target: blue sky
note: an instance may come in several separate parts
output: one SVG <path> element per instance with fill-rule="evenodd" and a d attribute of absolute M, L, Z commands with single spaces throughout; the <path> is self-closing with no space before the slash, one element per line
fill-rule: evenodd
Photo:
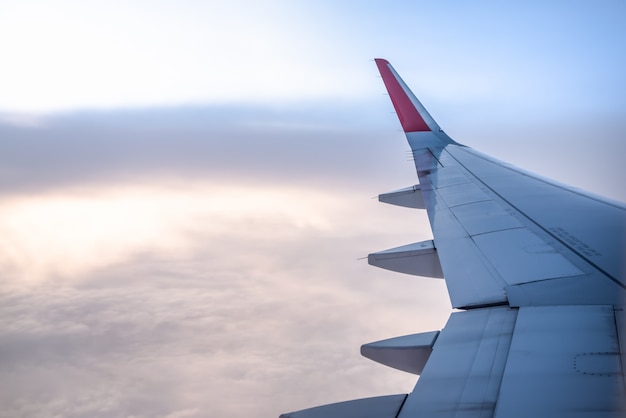
<path fill-rule="evenodd" d="M 535 172 L 617 199 L 626 200 L 622 184 L 626 101 L 624 76 L 626 5 L 617 1 L 489 2 L 425 2 L 79 1 L 26 1 L 4 1 L 0 6 L 0 196 L 0 288 L 0 399 L 8 416 L 133 417 L 269 416 L 326 402 L 410 391 L 416 379 L 359 357 L 359 344 L 393 336 L 442 328 L 450 309 L 444 283 L 374 269 L 358 259 L 370 252 L 432 237 L 424 213 L 379 205 L 371 196 L 416 182 L 406 143 L 372 59 L 387 57 L 442 127 L 456 140 Z"/>
<path fill-rule="evenodd" d="M 1 83 L 3 93 L 0 108 L 7 111 L 56 110 L 89 107 L 118 107 L 193 103 L 309 101 L 315 99 L 362 100 L 378 90 L 369 80 L 373 72 L 364 62 L 382 55 L 401 68 L 408 68 L 426 97 L 436 94 L 442 100 L 462 103 L 511 101 L 527 107 L 559 105 L 571 110 L 623 106 L 624 84 L 620 82 L 624 60 L 624 3 L 617 1 L 563 1 L 515 3 L 450 1 L 443 4 L 428 2 L 287 2 L 283 1 L 179 2 L 89 2 L 61 1 L 54 4 L 34 1 L 8 2 L 3 6 L 0 50 L 6 62 Z"/>

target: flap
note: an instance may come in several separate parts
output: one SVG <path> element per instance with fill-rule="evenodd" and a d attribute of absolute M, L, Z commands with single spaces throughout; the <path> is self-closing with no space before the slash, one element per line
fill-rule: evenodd
<path fill-rule="evenodd" d="M 502 378 L 506 364 L 517 315 L 517 310 L 501 307 L 496 307 L 453 313 L 438 338 L 431 355 L 413 391 L 408 397 L 398 418 L 428 417 L 433 418 L 474 417 L 493 417 Z"/>

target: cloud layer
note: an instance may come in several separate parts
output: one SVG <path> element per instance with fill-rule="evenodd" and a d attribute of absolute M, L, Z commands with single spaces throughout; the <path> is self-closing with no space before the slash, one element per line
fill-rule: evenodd
<path fill-rule="evenodd" d="M 73 113 L 6 122 L 0 126 L 0 196 L 0 255 L 0 359 L 0 401 L 4 406 L 0 416 L 134 417 L 269 416 L 314 405 L 353 398 L 411 391 L 415 378 L 368 361 L 357 354 L 361 343 L 399 335 L 442 328 L 450 310 L 444 282 L 379 271 L 356 259 L 374 251 L 432 237 L 424 213 L 381 205 L 369 197 L 415 182 L 415 174 L 394 115 L 373 117 L 373 112 L 388 113 L 388 102 L 372 103 L 311 103 L 305 107 L 198 106 Z M 499 122 L 480 129 L 479 124 L 449 125 L 445 111 L 438 119 L 458 140 L 523 166 L 563 175 L 558 179 L 620 198 L 624 194 L 614 173 L 619 164 L 621 123 L 605 116 L 607 123 L 586 125 L 584 117 L 564 124 L 538 116 L 530 122 Z M 450 108 L 454 116 L 469 118 L 463 109 Z M 464 138 L 453 133 L 461 129 L 468 133 Z"/>
<path fill-rule="evenodd" d="M 358 258 L 373 251 L 430 236 L 425 219 L 412 211 L 385 207 L 369 198 L 376 193 L 411 180 L 411 163 L 403 161 L 404 144 L 376 147 L 377 155 L 366 149 L 383 135 L 375 130 L 348 133 L 334 120 L 319 121 L 314 127 L 304 127 L 292 113 L 270 116 L 241 111 L 235 124 L 206 109 L 122 112 L 58 116 L 27 126 L 5 125 L 2 196 L 0 230 L 4 237 L 0 260 L 1 277 L 0 398 L 4 416 L 122 417 L 268 416 L 321 403 L 410 390 L 416 378 L 374 364 L 358 355 L 359 344 L 396 335 L 442 327 L 449 310 L 444 282 L 402 276 L 374 269 Z M 338 122 L 350 125 L 352 116 Z"/>

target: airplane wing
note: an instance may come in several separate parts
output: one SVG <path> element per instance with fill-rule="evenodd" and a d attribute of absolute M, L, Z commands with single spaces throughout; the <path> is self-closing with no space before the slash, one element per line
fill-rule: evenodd
<path fill-rule="evenodd" d="M 343 417 L 382 418 L 447 417 L 626 417 L 626 316 L 623 309 L 626 298 L 626 206 L 541 177 L 499 161 L 460 144 L 447 136 L 386 60 L 375 60 L 412 151 L 420 184 L 380 195 L 379 201 L 427 211 L 434 240 L 409 244 L 368 255 L 369 264 L 399 272 L 445 279 L 454 311 L 443 330 L 386 339 L 361 346 L 361 354 L 378 362 L 420 376 L 412 393 L 344 402 L 281 415 L 286 418 Z"/>

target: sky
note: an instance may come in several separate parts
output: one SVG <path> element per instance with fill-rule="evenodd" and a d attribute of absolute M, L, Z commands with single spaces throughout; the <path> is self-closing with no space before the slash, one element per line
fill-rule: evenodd
<path fill-rule="evenodd" d="M 367 253 L 432 238 L 425 213 L 381 204 L 372 197 L 417 182 L 406 143 L 372 58 L 387 58 L 447 133 L 459 142 L 529 170 L 613 199 L 625 201 L 623 158 L 626 154 L 625 5 L 622 1 L 437 2 L 417 1 L 71 1 L 1 0 L 0 5 L 0 402 L 0 417 L 263 417 L 335 401 L 412 391 L 416 377 L 374 363 L 358 355 L 360 344 L 400 335 L 442 329 L 451 311 L 444 281 L 397 274 L 366 265 Z"/>

